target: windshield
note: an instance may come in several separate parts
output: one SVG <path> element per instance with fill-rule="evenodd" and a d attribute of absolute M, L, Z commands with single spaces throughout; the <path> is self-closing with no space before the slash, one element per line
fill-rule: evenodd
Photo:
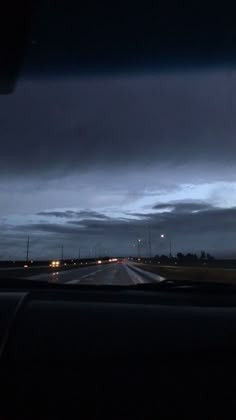
<path fill-rule="evenodd" d="M 235 219 L 236 215 L 236 181 L 234 172 L 236 145 L 236 124 L 235 115 L 236 73 L 234 68 L 212 68 L 169 71 L 157 71 L 151 67 L 126 71 L 61 72 L 54 75 L 45 72 L 31 75 L 30 61 L 25 60 L 14 94 L 0 96 L 0 131 L 1 135 L 0 178 L 1 207 L 0 278 L 27 278 L 52 282 L 121 285 L 161 281 L 166 279 L 232 282 L 236 281 Z M 31 49 L 37 50 L 39 41 L 32 39 Z"/>

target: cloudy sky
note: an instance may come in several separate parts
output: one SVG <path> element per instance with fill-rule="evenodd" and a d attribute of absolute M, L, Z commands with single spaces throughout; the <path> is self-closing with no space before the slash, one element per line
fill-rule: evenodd
<path fill-rule="evenodd" d="M 172 240 L 173 252 L 198 252 L 203 249 L 216 255 L 236 256 L 236 72 L 232 70 L 214 70 L 209 71 L 147 74 L 127 74 L 107 76 L 73 77 L 33 80 L 22 76 L 13 95 L 0 97 L 0 136 L 1 142 L 0 165 L 0 221 L 1 225 L 0 242 L 0 259 L 25 258 L 27 235 L 31 240 L 30 254 L 32 258 L 57 258 L 63 242 L 65 257 L 77 257 L 79 248 L 82 256 L 94 255 L 99 253 L 137 255 L 137 239 L 141 238 L 141 251 L 146 256 L 147 248 L 146 243 L 148 231 L 152 232 L 152 254 L 168 252 L 168 241 Z M 161 232 L 165 234 L 164 240 L 159 239 Z"/>

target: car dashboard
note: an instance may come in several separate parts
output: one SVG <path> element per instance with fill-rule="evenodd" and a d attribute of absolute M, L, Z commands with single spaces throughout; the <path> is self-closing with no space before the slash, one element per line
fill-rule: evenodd
<path fill-rule="evenodd" d="M 228 418 L 234 411 L 236 403 L 235 390 L 236 310 L 235 306 L 236 296 L 209 296 L 188 292 L 154 292 L 138 290 L 125 290 L 114 291 L 110 288 L 102 290 L 56 290 L 52 288 L 41 290 L 3 290 L 0 294 L 1 371 L 2 407 L 4 418 L 120 418 L 217 418 Z"/>

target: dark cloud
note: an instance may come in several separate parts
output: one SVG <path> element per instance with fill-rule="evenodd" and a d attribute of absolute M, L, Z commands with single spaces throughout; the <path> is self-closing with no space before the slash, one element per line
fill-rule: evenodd
<path fill-rule="evenodd" d="M 60 234 L 73 235 L 77 235 L 79 230 L 82 228 L 84 228 L 82 224 L 77 226 L 77 228 L 72 227 L 68 224 L 45 223 L 33 223 L 35 224 L 30 224 L 19 226 L 14 229 L 17 231 L 21 230 L 20 231 L 24 230 L 25 231 L 30 232 L 30 231 L 36 234 L 36 235 L 41 232 L 52 234 Z"/>
<path fill-rule="evenodd" d="M 109 219 L 109 217 L 105 215 L 95 211 L 90 210 L 78 211 L 73 211 L 67 210 L 65 211 L 45 211 L 39 212 L 36 214 L 40 216 L 51 217 L 61 218 L 64 219 L 79 218 L 101 219 Z"/>
<path fill-rule="evenodd" d="M 106 166 L 119 168 L 125 165 L 129 168 L 139 165 L 144 169 L 148 165 L 170 164 L 179 165 L 188 162 L 225 162 L 233 164 L 236 150 L 235 134 L 236 128 L 235 117 L 236 77 L 234 73 L 216 71 L 184 74 L 130 76 L 101 78 L 95 77 L 91 78 L 49 81 L 38 81 L 22 80 L 14 95 L 0 98 L 0 133 L 1 141 L 0 170 L 2 174 L 40 174 L 45 177 L 50 173 L 78 172 Z"/>
<path fill-rule="evenodd" d="M 175 251 L 193 251 L 197 252 L 201 249 L 205 249 L 219 256 L 223 252 L 232 252 L 236 233 L 236 207 L 228 209 L 222 209 L 214 207 L 205 203 L 195 202 L 193 201 L 188 203 L 175 202 L 175 208 L 169 212 L 159 213 L 151 212 L 137 219 L 137 213 L 130 215 L 130 219 L 94 219 L 72 220 L 66 219 L 65 223 L 33 223 L 16 227 L 12 227 L 9 231 L 12 239 L 14 235 L 22 239 L 26 234 L 30 234 L 33 238 L 37 238 L 35 246 L 36 247 L 43 243 L 57 244 L 63 241 L 68 244 L 68 250 L 73 254 L 73 250 L 78 248 L 78 246 L 90 248 L 98 242 L 120 254 L 134 254 L 137 238 L 141 238 L 143 254 L 146 253 L 148 231 L 152 232 L 153 250 L 154 253 L 166 252 L 166 248 L 171 237 Z M 165 239 L 161 241 L 160 234 L 165 233 Z M 161 203 L 157 206 L 160 210 Z M 132 219 L 132 215 L 136 217 Z"/>
<path fill-rule="evenodd" d="M 69 218 L 73 217 L 74 212 L 70 211 L 64 211 L 66 212 L 58 211 L 41 211 L 43 212 L 38 212 L 37 215 L 41 216 L 50 217 L 65 218 Z"/>
<path fill-rule="evenodd" d="M 1 149 L 0 157 L 1 229 L 0 247 L 3 254 L 9 251 L 17 255 L 24 249 L 25 238 L 29 234 L 32 239 L 36 256 L 58 248 L 58 244 L 65 241 L 71 254 L 79 245 L 89 247 L 101 240 L 116 252 L 128 254 L 134 252 L 133 245 L 139 236 L 145 244 L 148 228 L 153 234 L 153 252 L 159 252 L 160 232 L 173 239 L 176 248 L 183 250 L 207 248 L 217 252 L 235 249 L 235 195 L 236 187 L 234 174 L 236 146 L 235 138 L 236 126 L 235 114 L 236 82 L 236 72 L 216 71 L 179 74 L 131 75 L 82 78 L 74 76 L 65 80 L 21 80 L 14 95 L 0 97 L 0 127 Z"/>
<path fill-rule="evenodd" d="M 167 209 L 172 212 L 177 213 L 185 213 L 183 214 L 202 211 L 207 211 L 213 208 L 213 206 L 208 203 L 207 203 L 200 201 L 195 201 L 191 200 L 193 201 L 185 201 L 179 202 L 175 201 L 171 201 L 167 203 L 163 203 L 157 204 L 153 206 L 153 209 L 159 210 L 163 210 Z"/>
<path fill-rule="evenodd" d="M 174 207 L 170 203 L 171 211 L 159 213 L 151 212 L 146 214 L 136 213 L 129 213 L 125 219 L 124 217 L 118 218 L 107 217 L 100 214 L 100 218 L 92 218 L 96 212 L 91 212 L 91 218 L 89 218 L 89 212 L 72 212 L 68 211 L 62 212 L 68 220 L 62 223 L 54 223 L 50 222 L 42 223 L 33 223 L 25 225 L 6 227 L 8 229 L 41 231 L 43 232 L 77 234 L 79 230 L 85 235 L 103 231 L 115 236 L 119 232 L 123 233 L 132 230 L 138 231 L 140 229 L 159 229 L 173 233 L 182 232 L 186 233 L 191 232 L 197 234 L 201 232 L 223 231 L 227 232 L 236 229 L 235 221 L 236 219 L 236 207 L 225 209 L 214 207 L 205 203 L 193 202 L 189 203 L 175 202 Z M 58 217 L 56 212 L 45 212 L 44 215 L 54 216 Z M 79 220 L 71 220 L 76 215 L 83 215 L 85 216 Z M 154 208 L 164 208 L 165 204 L 159 204 Z M 71 213 L 70 220 L 68 214 Z"/>

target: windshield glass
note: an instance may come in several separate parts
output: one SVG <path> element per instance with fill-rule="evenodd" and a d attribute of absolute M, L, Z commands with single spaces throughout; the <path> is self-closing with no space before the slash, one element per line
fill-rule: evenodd
<path fill-rule="evenodd" d="M 236 73 L 234 69 L 221 68 L 180 70 L 168 72 L 149 69 L 138 71 L 68 74 L 33 76 L 25 63 L 13 94 L 0 96 L 0 130 L 1 134 L 0 177 L 1 207 L 0 278 L 15 277 L 66 283 L 125 285 L 167 279 L 206 280 L 231 282 L 236 281 L 235 227 L 236 205 L 236 181 L 234 172 L 236 145 L 236 124 L 235 115 Z M 37 48 L 37 40 L 32 42 L 33 48 Z"/>

